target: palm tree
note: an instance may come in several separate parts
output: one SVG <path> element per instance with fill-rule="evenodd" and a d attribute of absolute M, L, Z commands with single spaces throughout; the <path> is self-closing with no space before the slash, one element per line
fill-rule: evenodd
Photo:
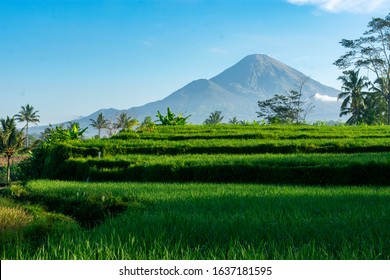
<path fill-rule="evenodd" d="M 225 116 L 221 116 L 222 112 L 220 111 L 214 111 L 216 112 L 212 112 L 209 116 L 209 118 L 204 121 L 204 124 L 208 125 L 217 124 L 221 123 L 224 117 Z"/>
<path fill-rule="evenodd" d="M 103 129 L 107 128 L 109 124 L 108 120 L 105 119 L 102 113 L 99 113 L 96 120 L 90 119 L 91 123 L 91 126 L 97 129 L 98 129 L 98 136 L 100 139 L 101 135 L 101 129 Z"/>
<path fill-rule="evenodd" d="M 229 119 L 229 124 L 235 124 L 233 125 L 240 124 L 240 121 L 236 118 L 238 117 L 234 117 L 231 119 Z"/>
<path fill-rule="evenodd" d="M 364 111 L 365 107 L 364 98 L 367 92 L 363 92 L 363 89 L 368 86 L 367 77 L 359 77 L 359 71 L 347 70 L 349 71 L 343 71 L 344 75 L 337 78 L 342 81 L 342 92 L 338 95 L 338 99 L 344 99 L 342 103 L 341 108 L 340 117 L 344 115 L 352 114 L 352 116 L 348 119 L 346 123 L 350 125 L 358 124 L 364 121 Z"/>
<path fill-rule="evenodd" d="M 386 88 L 388 84 L 387 84 L 385 79 L 377 78 L 372 85 L 371 83 L 370 93 L 365 97 L 366 111 L 366 116 L 368 120 L 367 124 L 389 124 L 387 116 L 389 115 L 387 112 L 388 108 L 386 98 L 383 92 L 389 92 Z"/>
<path fill-rule="evenodd" d="M 36 114 L 40 111 L 34 111 L 34 107 L 28 104 L 25 106 L 21 106 L 21 111 L 17 114 L 15 115 L 15 119 L 20 122 L 26 122 L 26 134 L 25 132 L 26 138 L 26 147 L 30 146 L 29 145 L 29 141 L 28 132 L 29 123 L 37 124 L 39 121 L 40 116 Z"/>
<path fill-rule="evenodd" d="M 138 125 L 139 123 L 137 119 L 134 119 L 126 113 L 121 113 L 117 118 L 116 127 L 117 129 L 121 129 L 121 131 L 131 130 L 133 126 Z"/>
<path fill-rule="evenodd" d="M 8 117 L 5 119 L 0 119 L 0 153 L 4 153 L 4 154 L 7 159 L 7 186 L 10 182 L 10 169 L 11 167 L 10 160 L 16 151 L 20 149 L 23 145 L 23 130 L 18 131 L 16 127 L 15 119 L 14 117 L 10 118 Z"/>

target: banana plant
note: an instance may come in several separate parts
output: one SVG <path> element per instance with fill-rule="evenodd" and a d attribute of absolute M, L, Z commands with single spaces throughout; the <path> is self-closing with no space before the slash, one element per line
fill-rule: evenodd
<path fill-rule="evenodd" d="M 72 140 L 77 140 L 82 138 L 83 136 L 83 135 L 88 128 L 81 129 L 80 126 L 81 125 L 77 122 L 69 122 L 68 129 L 63 131 L 63 132 L 67 139 Z"/>
<path fill-rule="evenodd" d="M 157 120 L 161 122 L 161 125 L 185 125 L 188 119 L 191 115 L 184 117 L 180 114 L 177 116 L 171 111 L 169 107 L 167 109 L 167 114 L 168 115 L 164 116 L 160 113 L 160 111 L 157 112 L 157 118 L 158 116 L 159 120 Z"/>

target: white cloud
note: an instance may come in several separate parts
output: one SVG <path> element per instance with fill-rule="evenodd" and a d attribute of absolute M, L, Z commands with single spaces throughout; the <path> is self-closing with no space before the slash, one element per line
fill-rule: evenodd
<path fill-rule="evenodd" d="M 314 97 L 317 100 L 325 102 L 338 102 L 337 97 L 329 96 L 330 95 L 325 95 L 318 93 L 316 93 Z"/>
<path fill-rule="evenodd" d="M 384 4 L 389 4 L 390 0 L 287 0 L 289 3 L 299 5 L 313 5 L 318 7 L 323 10 L 336 13 L 341 12 L 366 13 L 369 13 L 384 8 Z"/>

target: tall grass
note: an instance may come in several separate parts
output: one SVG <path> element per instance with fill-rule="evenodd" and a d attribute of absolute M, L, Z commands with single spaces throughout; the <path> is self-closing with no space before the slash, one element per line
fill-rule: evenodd
<path fill-rule="evenodd" d="M 22 243 L 15 245 L 15 253 L 3 248 L 0 254 L 3 258 L 46 259 L 390 259 L 390 190 L 386 188 L 358 187 L 310 187 L 244 184 L 179 184 L 145 183 L 80 183 L 53 181 L 36 181 L 28 184 L 32 192 L 43 195 L 47 192 L 56 193 L 60 196 L 70 191 L 91 191 L 98 194 L 110 192 L 115 196 L 129 196 L 138 198 L 136 203 L 129 203 L 129 208 L 121 215 L 108 219 L 102 224 L 90 230 L 85 230 L 50 238 L 44 244 L 31 251 Z"/>
<path fill-rule="evenodd" d="M 360 152 L 390 152 L 390 141 L 389 137 L 382 137 L 380 138 L 371 138 L 323 139 L 310 138 L 304 139 L 228 139 L 205 139 L 177 140 L 169 140 L 165 139 L 161 140 L 150 139 L 144 140 L 113 140 L 113 139 L 97 142 L 96 140 L 77 143 L 71 147 L 70 155 L 79 154 L 79 156 L 92 156 L 97 157 L 97 150 L 101 151 L 103 156 L 110 156 L 120 154 L 166 154 L 170 155 L 206 153 L 210 154 L 227 153 L 233 154 L 252 153 L 295 153 L 299 152 L 312 153 L 328 153 L 343 152 L 347 153 Z"/>
<path fill-rule="evenodd" d="M 15 235 L 18 235 L 14 233 L 16 233 L 28 225 L 32 223 L 33 219 L 33 216 L 20 207 L 9 201 L 5 199 L 0 197 L 0 235 L 4 236 L 6 234 L 11 232 Z"/>
<path fill-rule="evenodd" d="M 386 126 L 324 126 L 302 125 L 223 125 L 189 125 L 177 127 L 171 126 L 157 126 L 155 130 L 147 133 L 122 133 L 112 138 L 117 139 L 157 139 L 181 140 L 198 139 L 270 139 L 300 139 L 315 138 L 319 139 L 350 138 L 371 138 L 386 137 L 390 136 L 390 128 Z"/>
<path fill-rule="evenodd" d="M 331 185 L 345 184 L 374 185 L 388 185 L 388 179 L 387 175 L 390 170 L 390 153 L 357 153 L 355 154 L 254 154 L 249 155 L 245 154 L 232 155 L 224 154 L 198 154 L 170 156 L 132 155 L 109 157 L 101 159 L 69 159 L 62 165 L 57 166 L 56 178 L 64 179 L 81 180 L 113 181 L 136 181 L 185 182 L 245 182 L 268 183 L 314 184 Z"/>
<path fill-rule="evenodd" d="M 57 236 L 79 230 L 79 225 L 71 218 L 59 213 L 52 213 L 48 212 L 43 208 L 35 205 L 25 204 L 18 204 L 11 200 L 0 196 L 0 249 L 4 256 L 8 255 L 12 258 L 18 258 L 20 251 L 14 250 L 14 246 L 19 247 L 22 243 L 24 250 L 34 250 L 45 242 L 48 235 Z"/>
<path fill-rule="evenodd" d="M 176 128 L 157 127 L 156 131 L 138 134 L 135 132 L 121 134 L 111 139 L 104 139 L 61 143 L 51 146 L 43 151 L 30 166 L 38 170 L 37 177 L 42 178 L 72 180 L 86 180 L 87 178 L 97 180 L 178 181 L 235 182 L 280 183 L 335 184 L 388 184 L 383 178 L 388 171 L 388 161 L 384 158 L 390 151 L 390 128 L 385 126 L 371 127 L 338 127 L 298 125 L 284 126 L 262 126 L 258 125 L 240 126 L 221 125 L 217 126 L 192 126 Z M 343 174 L 349 174 L 350 179 L 345 179 Z M 367 165 L 372 158 L 374 165 Z M 301 157 L 310 164 L 302 163 Z M 320 158 L 319 154 L 330 154 Z M 372 176 L 365 176 L 366 170 Z M 99 154 L 104 158 L 97 160 Z M 266 154 L 278 154 L 273 157 Z M 306 182 L 301 178 L 309 178 Z M 277 178 L 284 178 L 280 182 Z M 201 162 L 206 162 L 207 166 Z"/>
<path fill-rule="evenodd" d="M 152 132 L 122 134 L 112 139 L 71 142 L 50 146 L 36 158 L 43 175 L 53 178 L 84 181 L 75 182 L 40 180 L 27 182 L 25 187 L 13 187 L 6 195 L 18 202 L 20 206 L 1 204 L 4 215 L 13 210 L 16 216 L 27 219 L 25 224 L 19 223 L 22 234 L 10 242 L 0 242 L 0 258 L 5 259 L 390 259 L 390 193 L 388 177 L 390 169 L 390 127 L 264 126 L 257 125 L 243 126 L 208 126 L 159 127 Z M 94 182 L 98 180 L 119 181 L 129 180 L 140 181 L 132 183 Z M 97 159 L 98 150 L 103 153 L 103 158 Z"/>

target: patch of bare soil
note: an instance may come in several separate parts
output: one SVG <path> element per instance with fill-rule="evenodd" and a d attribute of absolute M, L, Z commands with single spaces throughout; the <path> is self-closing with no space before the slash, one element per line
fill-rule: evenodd
<path fill-rule="evenodd" d="M 25 155 L 21 155 L 23 156 L 17 156 L 11 157 L 11 164 L 14 164 L 19 162 L 27 158 L 29 156 Z M 3 155 L 1 155 L 0 158 L 0 167 L 8 165 L 7 164 L 7 158 Z"/>

